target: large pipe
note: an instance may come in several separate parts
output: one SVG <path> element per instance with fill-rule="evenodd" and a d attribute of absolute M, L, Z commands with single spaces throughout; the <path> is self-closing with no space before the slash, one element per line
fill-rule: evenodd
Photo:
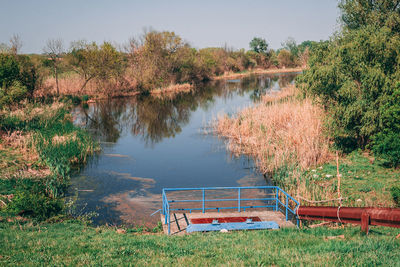
<path fill-rule="evenodd" d="M 369 225 L 377 225 L 400 228 L 400 209 L 390 208 L 375 208 L 369 207 L 365 208 L 353 207 L 323 207 L 303 206 L 299 206 L 296 212 L 299 218 L 299 219 L 310 220 L 330 221 L 346 223 L 360 224 L 363 231 L 368 233 Z"/>

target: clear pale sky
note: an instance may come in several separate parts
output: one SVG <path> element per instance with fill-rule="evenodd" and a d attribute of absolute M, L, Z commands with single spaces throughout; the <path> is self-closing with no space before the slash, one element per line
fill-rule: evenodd
<path fill-rule="evenodd" d="M 159 31 L 168 30 L 178 34 L 196 48 L 227 45 L 234 48 L 248 48 L 249 41 L 255 36 L 265 38 L 272 48 L 279 48 L 284 40 L 291 36 L 298 42 L 306 40 L 326 40 L 335 31 L 339 29 L 337 20 L 339 13 L 336 0 L 225 0 L 203 0 L 199 1 L 181 0 L 151 0 L 145 1 L 109 0 L 1 0 L 0 11 L 0 43 L 7 43 L 13 34 L 18 34 L 23 42 L 22 53 L 41 53 L 47 39 L 62 38 L 65 46 L 69 47 L 70 41 L 82 39 L 99 42 L 110 41 L 121 44 L 126 42 L 130 37 L 140 35 L 147 26 Z"/>

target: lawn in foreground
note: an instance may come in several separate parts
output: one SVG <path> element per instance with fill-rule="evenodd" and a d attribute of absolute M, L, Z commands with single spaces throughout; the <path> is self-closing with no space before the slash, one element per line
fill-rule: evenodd
<path fill-rule="evenodd" d="M 21 225 L 15 223 L 1 222 L 0 227 L 0 265 L 81 265 L 169 265 L 182 266 L 205 265 L 246 265 L 250 266 L 263 265 L 315 265 L 319 266 L 334 265 L 346 266 L 369 265 L 400 266 L 400 240 L 395 237 L 400 233 L 399 229 L 372 227 L 369 236 L 365 236 L 358 227 L 349 227 L 334 229 L 327 228 L 305 229 L 291 229 L 195 234 L 183 236 L 167 236 L 160 234 L 151 235 L 130 233 L 129 228 L 126 234 L 119 234 L 112 228 L 96 228 L 73 222 L 66 222 L 55 224 L 43 224 L 34 226 L 29 224 Z M 332 240 L 328 237 L 344 235 L 344 239 L 339 237 Z"/>

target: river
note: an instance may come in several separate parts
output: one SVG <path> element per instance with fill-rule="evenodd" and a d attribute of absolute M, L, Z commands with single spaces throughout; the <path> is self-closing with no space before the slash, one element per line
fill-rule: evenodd
<path fill-rule="evenodd" d="M 159 215 L 149 216 L 161 207 L 161 189 L 167 187 L 190 187 L 266 185 L 267 181 L 253 166 L 252 160 L 244 156 L 235 158 L 226 150 L 224 141 L 211 134 L 208 124 L 219 115 L 224 113 L 233 114 L 240 109 L 258 102 L 261 95 L 276 91 L 293 82 L 296 74 L 255 75 L 235 80 L 215 81 L 202 85 L 193 93 L 184 93 L 171 97 L 159 97 L 145 96 L 98 101 L 85 108 L 77 106 L 73 112 L 74 122 L 90 131 L 101 144 L 101 152 L 90 160 L 88 164 L 72 177 L 69 196 L 75 203 L 72 213 L 76 215 L 91 213 L 98 214 L 93 218 L 94 224 L 125 225 L 141 225 L 154 226 L 159 219 Z"/>

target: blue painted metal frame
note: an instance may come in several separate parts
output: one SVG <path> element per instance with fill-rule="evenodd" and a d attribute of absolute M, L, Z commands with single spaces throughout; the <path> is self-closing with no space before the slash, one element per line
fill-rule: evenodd
<path fill-rule="evenodd" d="M 186 228 L 187 233 L 195 232 L 214 231 L 219 231 L 223 229 L 230 230 L 249 230 L 272 229 L 279 229 L 279 225 L 275 222 L 271 221 L 264 221 L 262 222 L 256 222 L 248 223 L 244 222 L 234 223 L 229 223 L 207 224 L 191 224 Z"/>
<path fill-rule="evenodd" d="M 249 186 L 245 187 L 217 187 L 195 188 L 164 188 L 162 191 L 162 213 L 165 217 L 165 223 L 168 227 L 168 234 L 170 234 L 171 221 L 170 216 L 170 211 L 187 211 L 191 212 L 197 210 L 201 210 L 204 214 L 206 210 L 217 210 L 218 212 L 223 209 L 237 209 L 239 212 L 244 211 L 249 208 L 271 208 L 275 211 L 283 211 L 287 220 L 289 219 L 289 212 L 296 216 L 297 224 L 298 226 L 299 222 L 296 214 L 296 210 L 300 203 L 278 186 Z M 270 189 L 274 191 L 275 198 L 241 198 L 241 191 L 244 189 Z M 201 191 L 202 195 L 202 199 L 200 200 L 193 199 L 173 200 L 168 200 L 167 196 L 167 192 L 175 192 L 178 191 Z M 206 199 L 206 190 L 238 190 L 238 198 L 224 199 Z M 170 209 L 170 203 L 177 203 L 180 202 L 201 202 L 202 204 L 201 208 L 182 208 Z M 228 207 L 206 208 L 206 202 L 218 202 L 221 201 L 237 201 L 237 206 L 232 207 Z M 242 201 L 255 201 L 258 200 L 264 200 L 275 201 L 275 205 L 242 206 Z M 289 205 L 289 201 L 293 201 L 296 205 L 293 211 Z M 279 194 L 281 193 L 284 195 L 286 201 L 282 202 L 279 198 Z M 284 211 L 279 207 L 279 204 L 285 208 Z"/>

